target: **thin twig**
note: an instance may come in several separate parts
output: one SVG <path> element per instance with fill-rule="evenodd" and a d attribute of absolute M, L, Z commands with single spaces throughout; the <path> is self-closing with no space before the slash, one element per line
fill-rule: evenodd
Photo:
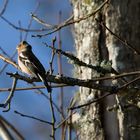
<path fill-rule="evenodd" d="M 3 140 L 14 140 L 14 139 L 8 128 L 7 128 L 2 120 L 0 120 L 0 138 Z"/>
<path fill-rule="evenodd" d="M 72 112 L 74 111 L 69 109 L 70 108 L 74 107 L 77 101 L 76 102 L 75 97 L 73 97 L 70 102 L 68 109 L 68 113 L 69 115 L 70 116 L 68 122 L 67 120 L 68 126 L 68 140 L 71 140 L 72 138 L 72 116 L 74 112 Z M 76 112 L 75 111 L 75 113 L 76 113 Z"/>
<path fill-rule="evenodd" d="M 68 115 L 64 120 L 57 124 L 58 125 L 54 128 L 57 129 L 61 127 L 61 124 L 62 126 L 64 122 L 65 123 L 70 117 L 76 113 L 76 111 L 72 112 L 74 113 Z"/>
<path fill-rule="evenodd" d="M 43 120 L 33 116 L 27 115 L 15 110 L 14 113 L 15 113 L 23 117 L 29 118 L 42 122 L 47 124 L 52 125 L 52 123 L 48 121 Z"/>
<path fill-rule="evenodd" d="M 33 13 L 35 14 L 39 8 L 40 4 L 39 2 L 38 2 L 36 7 Z M 27 29 L 29 30 L 32 24 L 33 19 L 31 18 L 28 25 Z M 25 40 L 26 40 L 29 32 L 26 32 L 24 39 Z"/>
<path fill-rule="evenodd" d="M 7 57 L 10 58 L 10 56 L 0 45 L 0 50 L 2 53 L 3 54 Z"/>
<path fill-rule="evenodd" d="M 104 85 L 96 84 L 96 82 L 91 80 L 92 79 L 85 79 L 87 80 L 73 78 L 69 77 L 64 77 L 64 76 L 62 77 L 61 75 L 61 77 L 57 75 L 58 76 L 51 75 L 47 75 L 46 77 L 47 81 L 55 83 L 59 83 L 62 84 L 62 83 L 66 84 L 70 86 L 80 86 L 89 88 L 94 89 L 100 90 L 106 92 L 110 92 L 116 87 L 114 86 L 108 86 Z M 40 82 L 40 79 L 33 78 L 29 78 L 18 74 L 8 73 L 6 74 L 9 75 L 12 77 L 16 77 L 21 80 L 25 81 L 29 83 L 36 82 Z"/>
<path fill-rule="evenodd" d="M 63 75 L 62 66 L 61 53 L 58 53 L 57 57 L 58 69 L 58 73 L 61 77 Z M 62 111 L 64 111 L 63 104 L 63 95 L 64 97 L 63 87 L 60 87 L 59 102 L 59 104 L 61 111 L 63 114 L 64 116 L 64 112 Z M 58 49 L 61 49 L 62 47 L 61 32 L 61 30 L 59 30 L 58 33 Z M 65 124 L 63 124 L 61 128 L 61 140 L 65 140 L 65 131 L 64 133 Z M 62 15 L 61 11 L 60 10 L 58 17 L 58 24 L 60 24 Z M 62 116 L 61 119 L 62 120 L 63 120 Z"/>
<path fill-rule="evenodd" d="M 113 80 L 125 77 L 136 75 L 140 75 L 140 71 L 136 71 L 134 72 L 124 73 L 117 75 L 105 77 L 100 77 L 94 78 L 91 80 L 95 81 L 99 81 L 108 80 Z"/>
<path fill-rule="evenodd" d="M 40 24 L 44 25 L 46 27 L 51 30 L 53 29 L 55 30 L 56 28 L 59 28 L 60 25 L 62 26 L 63 25 L 63 27 L 62 28 L 69 25 L 63 25 L 63 23 L 66 24 L 66 23 L 69 23 L 70 21 L 73 20 L 73 18 L 74 16 L 73 15 L 69 17 L 68 19 L 65 20 L 62 24 L 62 25 L 60 24 L 59 25 L 52 25 L 47 23 L 41 19 L 37 17 L 37 16 L 31 13 L 31 17 Z"/>
<path fill-rule="evenodd" d="M 4 104 L 1 104 L 0 107 L 5 107 L 3 108 L 7 107 L 8 104 L 8 109 L 3 111 L 4 112 L 8 112 L 10 109 L 11 101 L 14 95 L 15 87 L 16 89 L 17 81 L 19 79 L 15 78 L 14 77 L 12 87 L 9 95 Z"/>
<path fill-rule="evenodd" d="M 140 76 L 136 78 L 127 83 L 126 83 L 118 88 L 118 90 L 121 90 L 125 88 L 131 84 L 132 84 L 140 80 Z"/>
<path fill-rule="evenodd" d="M 97 19 L 95 19 L 98 23 L 99 24 L 103 27 L 108 31 L 116 38 L 122 43 L 136 54 L 140 54 L 140 51 L 131 45 L 129 42 L 122 38 L 118 35 L 112 31 L 107 27 L 103 21 L 101 22 Z"/>
<path fill-rule="evenodd" d="M 19 66 L 15 63 L 17 62 L 12 61 L 11 59 L 7 58 L 4 56 L 0 54 L 0 59 L 1 59 L 7 63 L 8 63 L 12 65 L 16 68 L 20 70 Z"/>
<path fill-rule="evenodd" d="M 3 6 L 3 7 L 0 12 L 0 16 L 2 16 L 6 10 L 7 6 L 9 1 L 7 0 L 5 0 Z"/>
<path fill-rule="evenodd" d="M 1 75 L 2 73 L 8 65 L 10 63 L 8 62 L 1 68 L 0 73 Z M 13 61 L 13 59 L 15 56 L 17 52 L 16 50 L 11 57 L 8 57 L 9 60 Z M 17 66 L 19 65 L 14 65 Z M 3 55 L 3 57 L 4 57 L 4 56 Z M 14 61 L 14 63 L 15 63 L 15 62 Z M 16 66 L 16 68 L 17 68 L 17 67 Z"/>
<path fill-rule="evenodd" d="M 68 140 L 71 140 L 72 138 L 72 110 L 69 110 L 70 118 L 69 117 L 68 128 Z"/>
<path fill-rule="evenodd" d="M 97 9 L 91 12 L 91 13 L 84 16 L 75 20 L 71 20 L 72 17 L 73 19 L 73 16 L 72 16 L 68 19 L 70 19 L 69 21 L 67 20 L 59 25 L 53 30 L 45 34 L 36 35 L 32 35 L 32 37 L 40 37 L 38 38 L 49 35 L 56 32 L 57 31 L 67 26 L 71 25 L 75 23 L 78 23 L 82 21 L 88 19 L 86 18 L 90 18 L 90 17 L 95 15 L 97 13 L 107 4 L 108 4 L 109 0 L 107 0 L 101 4 Z"/>
<path fill-rule="evenodd" d="M 53 63 L 55 54 L 55 50 L 53 49 L 52 49 L 52 54 L 50 62 L 50 68 L 51 76 L 53 73 Z M 56 40 L 56 36 L 52 41 L 52 47 L 54 47 Z"/>
<path fill-rule="evenodd" d="M 140 80 L 140 76 L 131 81 L 115 89 L 113 89 L 115 90 L 111 92 L 100 97 L 96 99 L 94 99 L 91 101 L 87 103 L 80 105 L 70 108 L 69 107 L 70 110 L 79 109 L 79 108 L 87 106 L 93 103 L 101 101 L 101 100 L 110 95 L 115 94 L 116 94 L 121 90 L 125 88 L 131 84 L 135 83 L 136 81 Z"/>
<path fill-rule="evenodd" d="M 31 13 L 31 17 L 40 24 L 44 25 L 45 27 L 51 29 L 56 28 L 56 25 L 52 25 L 47 23 L 41 19 L 40 19 L 33 13 Z"/>
<path fill-rule="evenodd" d="M 52 97 L 51 93 L 49 93 L 50 97 L 50 106 L 52 117 L 52 123 L 51 121 L 52 125 L 52 132 L 50 136 L 52 139 L 53 140 L 55 140 L 55 129 L 56 131 L 55 127 L 56 117 L 55 119 L 54 108 L 52 102 Z"/>
<path fill-rule="evenodd" d="M 0 115 L 0 120 L 4 122 L 5 126 L 9 127 L 8 128 L 9 130 L 9 128 L 17 135 L 20 140 L 24 140 L 24 138 L 18 130 L 10 123 L 4 118 L 1 116 Z"/>
<path fill-rule="evenodd" d="M 75 24 L 70 21 L 73 19 L 73 15 L 70 17 L 65 21 L 61 24 L 60 25 L 56 25 L 52 26 L 51 30 L 52 29 L 54 29 L 46 34 L 38 35 L 32 35 L 32 37 L 37 37 L 41 38 L 42 36 L 46 36 L 54 33 L 58 31 L 63 28 L 72 24 Z M 68 22 L 68 20 L 69 20 L 69 21 Z"/>
<path fill-rule="evenodd" d="M 56 132 L 55 126 L 56 120 L 54 110 L 52 96 L 52 92 L 53 91 L 49 92 L 49 96 L 50 100 L 49 99 L 50 103 L 50 107 L 52 118 L 52 132 L 50 136 L 52 139 L 53 140 L 55 140 L 55 130 Z M 54 49 L 53 51 L 52 49 L 52 56 L 50 62 L 50 75 L 54 74 L 53 73 L 53 64 L 55 53 Z M 56 38 L 56 37 L 52 40 L 53 42 L 52 41 L 53 48 L 55 46 Z M 51 83 L 50 81 L 50 85 L 51 87 Z"/>
<path fill-rule="evenodd" d="M 61 111 L 57 105 L 53 100 L 52 103 L 58 112 L 59 112 L 62 118 L 64 118 L 64 116 Z M 37 91 L 39 94 L 43 95 L 43 97 L 45 97 L 48 100 L 50 101 L 50 98 L 48 97 L 48 95 L 45 94 L 45 93 L 42 91 L 43 90 L 37 89 Z M 36 87 L 36 85 L 33 82 L 32 85 Z M 55 85 L 53 87 L 57 87 L 58 85 L 55 86 Z M 44 88 L 47 88 L 44 86 Z M 51 86 L 52 87 L 52 86 Z"/>
<path fill-rule="evenodd" d="M 20 88 L 20 87 L 15 89 L 15 91 L 29 90 L 41 89 L 45 89 L 47 87 L 43 86 L 34 86 L 32 87 L 28 87 Z M 69 85 L 63 84 L 59 84 L 57 85 L 52 85 L 52 88 L 67 87 Z M 11 91 L 11 88 L 0 88 L 0 92 L 4 92 Z"/>
<path fill-rule="evenodd" d="M 19 42 L 21 42 L 23 37 L 22 35 L 23 35 L 21 30 L 19 30 Z M 20 28 L 23 27 L 21 25 L 21 21 L 19 19 L 18 23 Z"/>
<path fill-rule="evenodd" d="M 93 103 L 101 101 L 101 100 L 110 95 L 115 94 L 115 92 L 111 92 L 109 93 L 104 95 L 96 99 L 94 99 L 91 101 L 87 103 L 83 104 L 73 107 L 69 108 L 71 110 L 78 109 L 83 107 L 88 106 Z"/>
<path fill-rule="evenodd" d="M 12 23 L 7 19 L 3 16 L 0 16 L 1 19 L 3 20 L 10 26 L 17 30 L 20 30 L 26 32 L 42 32 L 50 30 L 45 28 L 37 29 L 32 29 L 24 28 L 17 26 Z"/>
<path fill-rule="evenodd" d="M 106 68 L 105 68 L 102 66 L 96 66 L 89 64 L 86 63 L 82 61 L 71 53 L 66 52 L 61 49 L 58 49 L 48 45 L 47 43 L 43 43 L 45 46 L 51 48 L 51 49 L 56 51 L 56 53 L 61 54 L 65 56 L 71 60 L 72 62 L 73 63 L 77 65 L 86 67 L 96 70 L 97 72 L 106 73 L 117 73 L 113 71 L 115 70 L 114 69 L 110 67 Z"/>

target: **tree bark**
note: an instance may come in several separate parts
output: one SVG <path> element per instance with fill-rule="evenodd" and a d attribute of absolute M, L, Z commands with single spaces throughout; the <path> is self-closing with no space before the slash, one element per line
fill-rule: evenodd
<path fill-rule="evenodd" d="M 140 46 L 139 48 L 140 40 L 140 1 L 138 0 L 131 1 L 129 0 L 121 1 L 123 0 L 111 0 L 111 3 L 106 12 L 106 24 L 108 28 L 118 35 L 123 39 L 130 43 L 136 49 L 140 52 Z M 123 91 L 119 93 L 118 97 L 120 106 L 119 105 L 118 115 L 119 127 L 120 139 L 123 140 L 138 140 L 140 137 L 139 128 L 138 126 L 140 123 L 140 111 L 137 105 L 140 94 L 137 90 L 133 90 L 136 85 L 134 85 L 128 90 L 123 90 Z M 106 45 L 108 49 L 109 53 L 109 59 L 112 60 L 112 64 L 113 68 L 117 70 L 119 73 L 122 72 L 126 72 L 135 71 L 140 69 L 140 65 L 139 61 L 140 59 L 140 55 L 138 55 L 127 46 L 123 44 L 113 36 L 107 31 L 106 32 Z M 131 80 L 135 77 L 130 77 L 125 80 L 129 81 Z M 136 86 L 139 86 L 138 82 Z M 127 107 L 125 109 L 125 106 L 129 106 Z"/>
<path fill-rule="evenodd" d="M 140 65 L 139 61 L 140 59 L 140 55 L 138 55 L 131 49 L 126 45 L 125 45 L 108 31 L 102 28 L 94 19 L 93 15 L 92 17 L 74 24 L 74 35 L 76 51 L 77 57 L 83 61 L 93 65 L 97 65 L 108 55 L 110 61 L 111 59 L 113 68 L 120 73 L 123 72 L 135 71 L 140 69 Z M 129 0 L 121 1 L 123 0 L 111 0 L 108 8 L 103 11 L 99 12 L 95 15 L 99 20 L 103 20 L 108 28 L 120 37 L 131 43 L 133 47 L 137 49 L 140 53 L 140 46 L 139 48 L 140 40 L 140 6 L 140 1 L 138 0 L 131 1 Z M 116 97 L 119 108 L 117 112 L 119 128 L 119 140 L 138 140 L 140 137 L 139 129 L 140 119 L 140 112 L 138 102 L 140 96 L 138 91 L 133 88 L 140 85 L 137 81 L 137 84 L 133 84 L 130 88 L 119 93 Z M 78 122 L 79 125 L 78 132 L 80 140 L 89 140 L 94 139 L 100 140 L 105 139 L 105 136 L 101 119 L 101 113 L 100 111 L 101 105 L 96 103 L 81 109 L 80 118 Z M 104 0 L 71 0 L 73 5 L 74 19 L 80 18 L 89 13 L 98 7 Z M 79 104 L 83 104 L 87 102 L 89 98 L 94 98 L 99 97 L 101 93 L 96 90 L 91 90 L 86 88 L 80 87 L 79 90 L 80 94 L 79 99 Z M 100 74 L 90 69 L 83 67 L 77 67 L 74 73 L 77 73 L 77 77 L 82 79 L 92 79 L 92 77 L 99 77 Z M 126 78 L 126 82 L 132 80 L 134 77 Z M 115 81 L 115 83 L 120 85 L 124 84 L 123 82 Z M 103 53 L 106 50 L 105 45 L 108 49 L 108 53 Z"/>
<path fill-rule="evenodd" d="M 102 44 L 101 39 L 101 33 L 100 26 L 96 23 L 94 21 L 94 17 L 91 17 L 87 19 L 75 24 L 74 27 L 74 33 L 76 52 L 76 56 L 81 60 L 87 63 L 94 65 L 98 65 L 100 60 L 100 48 Z M 104 139 L 104 135 L 102 127 L 100 112 L 100 105 L 95 103 L 87 107 L 82 108 L 81 111 L 80 118 L 78 124 L 79 125 L 78 132 L 80 140 L 88 140 L 95 139 L 102 140 Z M 90 13 L 98 7 L 102 2 L 102 0 L 98 0 L 98 2 L 94 2 L 82 0 L 78 1 L 72 1 L 73 5 L 74 13 L 74 19 L 80 18 Z M 87 102 L 89 98 L 95 98 L 100 96 L 100 91 L 88 89 L 89 88 L 80 87 L 79 90 L 80 91 L 79 104 L 83 104 Z M 78 68 L 74 71 L 77 73 L 77 77 L 83 79 L 92 79 L 92 77 L 98 77 L 101 75 L 98 73 L 88 68 L 82 67 L 76 67 Z M 100 13 L 96 14 L 96 18 L 100 18 Z"/>

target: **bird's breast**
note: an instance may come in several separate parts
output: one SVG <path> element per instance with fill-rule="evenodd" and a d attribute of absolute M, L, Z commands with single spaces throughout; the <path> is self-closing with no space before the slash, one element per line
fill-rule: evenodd
<path fill-rule="evenodd" d="M 29 69 L 29 68 L 24 65 L 24 63 L 22 63 L 18 58 L 18 62 L 20 69 L 21 67 L 22 72 L 23 72 L 27 74 L 32 75 L 32 73 Z"/>

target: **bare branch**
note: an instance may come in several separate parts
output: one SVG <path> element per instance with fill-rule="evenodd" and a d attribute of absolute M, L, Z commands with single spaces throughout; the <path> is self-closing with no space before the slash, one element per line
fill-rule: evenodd
<path fill-rule="evenodd" d="M 96 70 L 97 72 L 106 73 L 115 73 L 116 75 L 116 71 L 110 66 L 106 66 L 106 69 L 105 67 L 104 69 L 105 66 L 96 66 L 89 64 L 86 63 L 80 60 L 78 59 L 80 58 L 78 58 L 71 53 L 63 51 L 63 50 L 55 48 L 55 47 L 50 46 L 46 43 L 43 43 L 45 46 L 50 48 L 56 52 L 56 53 L 61 54 L 65 56 L 71 60 L 72 62 L 73 63 L 79 66 L 82 66 L 90 68 Z"/>
<path fill-rule="evenodd" d="M 104 91 L 109 92 L 110 92 L 116 88 L 115 86 L 108 86 L 104 85 L 96 84 L 96 81 L 100 80 L 99 79 L 98 77 L 96 80 L 96 78 L 92 80 L 91 79 L 87 79 L 83 80 L 84 79 L 79 79 L 68 77 L 63 76 L 63 78 L 61 75 L 61 77 L 58 75 L 54 76 L 56 75 L 47 75 L 46 77 L 48 81 L 55 83 L 66 84 L 70 86 L 80 86 L 89 88 L 94 89 L 100 90 L 106 92 Z M 8 73 L 6 74 L 9 75 L 12 77 L 16 77 L 21 80 L 25 81 L 29 83 L 36 82 L 40 82 L 40 80 L 35 78 L 29 78 L 18 74 Z M 131 73 L 134 74 L 138 74 L 139 72 L 137 73 Z M 125 76 L 128 74 L 123 75 Z M 105 80 L 104 77 L 103 79 Z"/>
<path fill-rule="evenodd" d="M 0 15 L 1 17 L 4 13 L 7 7 L 9 1 L 7 0 L 5 0 L 3 6 L 3 7 L 0 12 Z"/>
<path fill-rule="evenodd" d="M 8 129 L 5 125 L 3 121 L 0 119 L 0 138 L 2 138 L 4 140 L 14 140 L 14 139 Z"/>
<path fill-rule="evenodd" d="M 63 101 L 64 97 L 64 92 L 63 87 L 60 87 L 60 93 L 58 99 L 59 97 L 59 105 L 62 113 L 64 116 L 64 105 Z M 62 64 L 61 55 L 62 54 L 58 53 L 57 58 L 58 72 L 58 73 L 60 76 L 63 75 Z M 62 47 L 61 32 L 61 30 L 59 30 L 58 33 L 58 48 L 61 49 Z M 66 125 L 64 123 L 61 128 L 61 139 L 64 140 L 65 140 L 65 135 L 66 137 L 65 133 L 65 129 Z M 62 16 L 62 12 L 60 11 L 59 10 L 58 20 L 58 24 L 60 24 Z M 63 119 L 61 116 L 61 120 L 63 120 Z M 55 48 L 54 46 L 53 48 Z"/>
<path fill-rule="evenodd" d="M 0 115 L 0 120 L 3 122 L 6 127 L 8 127 L 9 130 L 9 128 L 18 136 L 19 140 L 24 140 L 23 136 L 22 136 L 18 130 L 10 123 L 4 118 L 1 116 Z"/>
<path fill-rule="evenodd" d="M 87 103 L 73 107 L 68 108 L 71 110 L 78 109 L 83 107 L 88 106 L 93 103 L 98 102 L 99 104 L 99 100 L 100 101 L 106 97 L 110 95 L 115 94 L 115 92 L 111 92 L 111 93 L 106 94 L 96 99 L 94 99 L 91 101 Z"/>
<path fill-rule="evenodd" d="M 110 92 L 116 88 L 115 86 L 108 86 L 97 84 L 96 85 L 95 81 L 90 80 L 92 79 L 87 79 L 85 80 L 79 79 L 68 77 L 61 76 L 61 78 L 59 75 L 53 76 L 55 75 L 47 75 L 46 77 L 47 81 L 49 81 L 55 83 L 66 84 L 70 86 L 80 86 L 89 88 L 93 89 L 97 89 L 98 90 Z M 15 77 L 21 80 L 25 81 L 29 83 L 36 82 L 40 82 L 40 80 L 35 78 L 29 78 L 18 74 L 8 73 L 6 74 L 12 76 L 10 77 Z"/>
<path fill-rule="evenodd" d="M 59 25 L 53 30 L 45 34 L 36 35 L 32 35 L 32 37 L 40 37 L 38 38 L 49 35 L 67 26 L 71 25 L 75 23 L 78 23 L 82 21 L 88 19 L 86 18 L 90 18 L 90 17 L 95 15 L 97 13 L 107 4 L 108 4 L 109 0 L 107 0 L 101 4 L 97 9 L 91 12 L 91 13 L 84 16 L 75 20 L 71 20 L 73 17 L 72 15 L 69 19 L 71 19 L 69 20 L 67 20 L 62 23 Z"/>
<path fill-rule="evenodd" d="M 20 70 L 19 66 L 15 63 L 17 62 L 12 61 L 11 59 L 7 58 L 0 54 L 0 59 L 1 59 L 6 62 L 12 65 L 16 68 Z"/>
<path fill-rule="evenodd" d="M 24 28 L 17 26 L 12 23 L 7 19 L 3 16 L 0 17 L 0 18 L 6 22 L 6 23 L 12 27 L 17 30 L 20 30 L 26 32 L 40 32 L 47 31 L 50 30 L 45 28 L 37 29 L 32 29 Z"/>
<path fill-rule="evenodd" d="M 41 19 L 40 19 L 33 13 L 31 13 L 31 16 L 34 20 L 43 25 L 47 28 L 51 29 L 56 28 L 56 25 L 51 25 L 47 23 Z"/>
<path fill-rule="evenodd" d="M 61 127 L 61 125 L 63 125 L 72 115 L 76 113 L 76 111 L 74 112 L 73 113 L 68 115 L 64 120 L 57 124 L 58 125 L 54 128 L 59 129 L 57 128 Z"/>
<path fill-rule="evenodd" d="M 40 4 L 41 3 L 37 3 L 37 5 L 33 13 L 36 13 L 39 8 Z M 28 30 L 29 30 L 32 24 L 32 20 L 33 22 L 32 18 L 31 18 L 28 25 Z M 24 39 L 25 40 L 26 40 L 29 32 L 26 32 Z"/>
<path fill-rule="evenodd" d="M 100 97 L 92 100 L 93 101 L 90 101 L 84 104 L 69 108 L 70 110 L 79 109 L 79 108 L 87 106 L 93 103 L 101 101 L 101 100 L 110 95 L 115 94 L 116 94 L 121 90 L 125 88 L 131 84 L 136 82 L 136 81 L 140 80 L 140 76 L 131 81 L 119 87 L 114 89 L 114 91 L 111 91 L 111 92 Z"/>
<path fill-rule="evenodd" d="M 12 87 L 9 95 L 4 104 L 0 104 L 0 107 L 4 107 L 5 108 L 8 104 L 8 109 L 3 111 L 4 112 L 8 112 L 10 110 L 10 106 L 13 95 L 14 97 L 14 93 L 17 83 L 17 78 L 14 77 Z"/>
<path fill-rule="evenodd" d="M 41 89 L 45 89 L 47 87 L 43 86 L 32 86 L 34 87 L 30 87 L 20 88 L 20 87 L 15 89 L 15 91 L 29 90 Z M 63 84 L 59 84 L 57 85 L 52 85 L 52 88 L 67 87 L 69 85 Z M 0 92 L 4 92 L 11 91 L 11 88 L 0 88 Z"/>
<path fill-rule="evenodd" d="M 29 118 L 42 122 L 47 124 L 52 125 L 52 123 L 48 121 L 43 120 L 33 116 L 27 115 L 24 114 L 15 110 L 14 113 L 15 113 L 23 117 Z"/>
<path fill-rule="evenodd" d="M 7 62 L 1 69 L 0 72 L 1 75 L 2 73 L 8 65 L 9 64 L 11 64 Z M 17 52 L 16 50 L 11 57 L 8 57 L 8 59 L 13 61 L 13 59 L 15 56 Z M 14 63 L 15 63 L 15 62 L 14 61 Z M 18 65 L 17 64 L 17 66 L 18 66 Z"/>
<path fill-rule="evenodd" d="M 2 53 L 3 54 L 7 57 L 9 58 L 10 56 L 0 45 L 0 49 Z"/>
<path fill-rule="evenodd" d="M 54 111 L 53 102 L 52 96 L 52 92 L 53 91 L 49 92 L 49 98 L 50 108 L 52 119 L 52 132 L 50 136 L 52 139 L 53 140 L 55 140 L 55 130 L 56 132 L 55 126 L 56 120 Z M 53 64 L 55 53 L 54 49 L 53 51 L 52 49 L 52 54 L 50 62 L 50 73 L 52 76 L 53 72 Z M 55 46 L 56 38 L 56 36 L 52 41 L 52 46 L 54 47 Z M 50 85 L 51 87 L 51 83 L 50 81 Z"/>
<path fill-rule="evenodd" d="M 140 51 L 134 47 L 124 39 L 123 39 L 118 35 L 110 30 L 105 24 L 103 21 L 101 22 L 97 19 L 95 19 L 98 23 L 99 24 L 103 27 L 108 31 L 116 38 L 127 47 L 135 53 L 133 54 L 140 54 Z"/>

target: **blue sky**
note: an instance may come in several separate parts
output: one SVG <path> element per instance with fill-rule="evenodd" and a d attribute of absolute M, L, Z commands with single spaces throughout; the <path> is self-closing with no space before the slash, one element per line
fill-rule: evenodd
<path fill-rule="evenodd" d="M 29 115 L 31 115 L 47 120 L 51 120 L 50 113 L 48 102 L 45 98 L 40 95 L 30 91 L 19 91 L 14 93 L 15 94 L 12 100 L 11 109 L 8 113 L 3 113 L 0 107 L 0 114 L 6 118 L 10 122 L 15 125 L 16 128 L 24 135 L 27 140 L 30 139 L 38 140 L 38 139 L 42 140 L 49 136 L 50 130 L 48 125 L 26 118 L 23 118 L 14 113 L 14 110 L 17 110 Z M 40 18 L 51 24 L 58 24 L 58 14 L 61 9 L 62 15 L 62 20 L 66 19 L 71 15 L 72 9 L 69 0 L 9 0 L 9 2 L 5 12 L 3 16 L 16 26 L 19 26 L 19 20 L 22 27 L 27 28 L 29 24 L 31 18 L 30 14 L 35 10 L 40 1 L 40 5 L 37 10 L 36 15 Z M 11 57 L 15 51 L 16 47 L 20 40 L 20 31 L 15 29 L 9 25 L 0 17 L 0 47 Z M 52 40 L 55 36 L 58 37 L 57 33 L 45 37 L 40 39 L 31 37 L 31 36 L 37 34 L 33 32 L 29 32 L 27 37 L 27 41 L 33 46 L 33 50 L 46 69 L 46 71 L 49 67 L 49 63 L 51 51 L 44 46 L 42 42 L 47 42 L 50 46 Z M 74 45 L 72 35 L 69 26 L 68 28 L 64 28 L 61 32 L 62 46 L 63 50 L 74 51 Z M 0 88 L 11 87 L 12 83 L 12 79 L 7 76 L 5 72 L 16 72 L 17 70 L 12 66 L 8 65 L 0 77 Z M 67 63 L 67 59 L 63 57 L 63 69 L 64 75 L 68 76 L 72 75 L 72 66 Z M 33 20 L 31 28 L 34 29 L 39 29 L 44 26 L 39 25 L 36 21 Z M 59 90 L 53 90 L 53 97 L 55 102 L 58 103 L 58 95 Z M 0 102 L 4 102 L 9 92 L 2 93 L 1 91 Z M 30 85 L 22 81 L 18 81 L 17 87 L 26 87 Z M 74 88 L 68 88 L 63 91 L 67 91 L 65 95 L 67 98 L 67 94 L 70 93 L 72 94 L 74 92 Z M 55 57 L 54 67 L 55 69 L 54 74 L 58 74 L 57 67 L 57 60 Z M 0 68 L 4 67 L 4 62 L 0 60 Z M 4 1 L 0 1 L 0 7 L 1 9 Z M 22 31 L 22 37 L 24 38 L 26 33 Z M 67 101 L 64 102 L 69 104 L 70 95 Z M 17 61 L 17 54 L 14 58 L 15 61 Z M 60 131 L 57 131 L 58 136 Z M 57 48 L 58 43 L 57 41 L 56 46 Z M 43 83 L 36 83 L 41 85 Z M 47 90 L 42 90 L 45 92 Z M 55 114 L 58 116 L 58 113 Z M 2 54 L 1 50 L 0 54 Z"/>

